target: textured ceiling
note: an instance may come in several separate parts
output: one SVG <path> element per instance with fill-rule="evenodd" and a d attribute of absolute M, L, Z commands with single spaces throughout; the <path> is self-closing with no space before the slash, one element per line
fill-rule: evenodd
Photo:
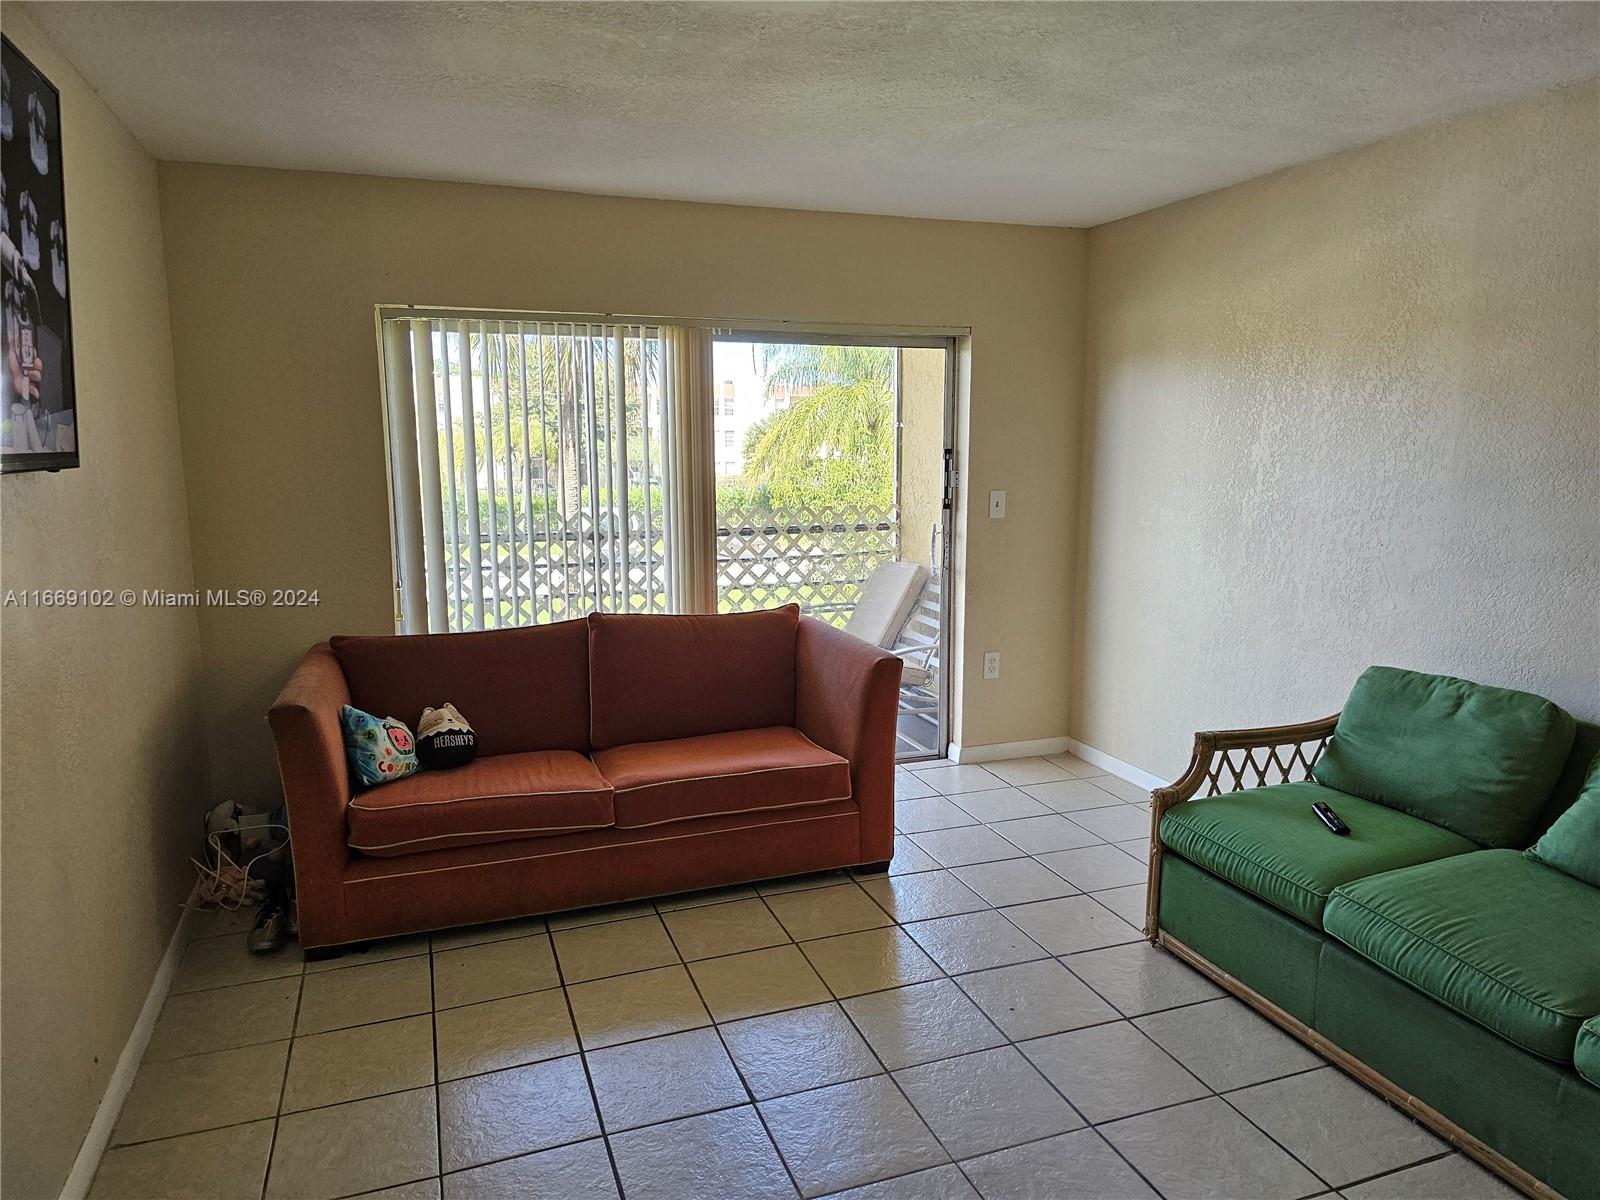
<path fill-rule="evenodd" d="M 1600 74 L 1600 6 L 1589 3 L 1175 3 L 590 4 L 146 3 L 30 3 L 28 12 L 158 158 L 528 185 L 579 191 L 816 209 L 1067 225 L 1093 225 L 1452 115 Z"/>

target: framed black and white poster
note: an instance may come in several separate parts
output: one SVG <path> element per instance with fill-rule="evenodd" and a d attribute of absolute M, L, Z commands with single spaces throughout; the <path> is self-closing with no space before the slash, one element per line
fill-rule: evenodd
<path fill-rule="evenodd" d="M 79 466 L 61 147 L 59 92 L 9 40 L 0 36 L 0 214 L 0 256 L 3 260 L 3 347 L 5 363 L 0 376 L 0 472 L 61 469 Z"/>

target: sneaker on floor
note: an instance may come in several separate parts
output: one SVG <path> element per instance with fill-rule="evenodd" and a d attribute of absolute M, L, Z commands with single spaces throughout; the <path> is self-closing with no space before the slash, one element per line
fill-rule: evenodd
<path fill-rule="evenodd" d="M 247 936 L 247 945 L 250 950 L 257 953 L 270 953 L 278 950 L 287 942 L 289 918 L 287 906 L 269 900 L 262 905 L 253 928 Z"/>

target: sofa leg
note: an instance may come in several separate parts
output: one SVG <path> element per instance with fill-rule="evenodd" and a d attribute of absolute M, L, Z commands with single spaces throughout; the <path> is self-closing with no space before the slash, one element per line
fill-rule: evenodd
<path fill-rule="evenodd" d="M 857 871 L 864 874 L 885 873 L 891 865 L 892 859 L 858 866 Z"/>

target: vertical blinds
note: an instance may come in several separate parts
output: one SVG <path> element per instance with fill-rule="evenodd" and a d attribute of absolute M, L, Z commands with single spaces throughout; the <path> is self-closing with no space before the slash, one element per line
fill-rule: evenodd
<path fill-rule="evenodd" d="M 709 447 L 710 331 L 584 321 L 385 318 L 383 333 L 398 622 L 404 632 L 492 629 L 579 617 L 589 612 L 703 611 L 698 577 L 715 571 L 693 538 L 696 516 L 715 480 L 694 468 L 702 435 Z"/>

